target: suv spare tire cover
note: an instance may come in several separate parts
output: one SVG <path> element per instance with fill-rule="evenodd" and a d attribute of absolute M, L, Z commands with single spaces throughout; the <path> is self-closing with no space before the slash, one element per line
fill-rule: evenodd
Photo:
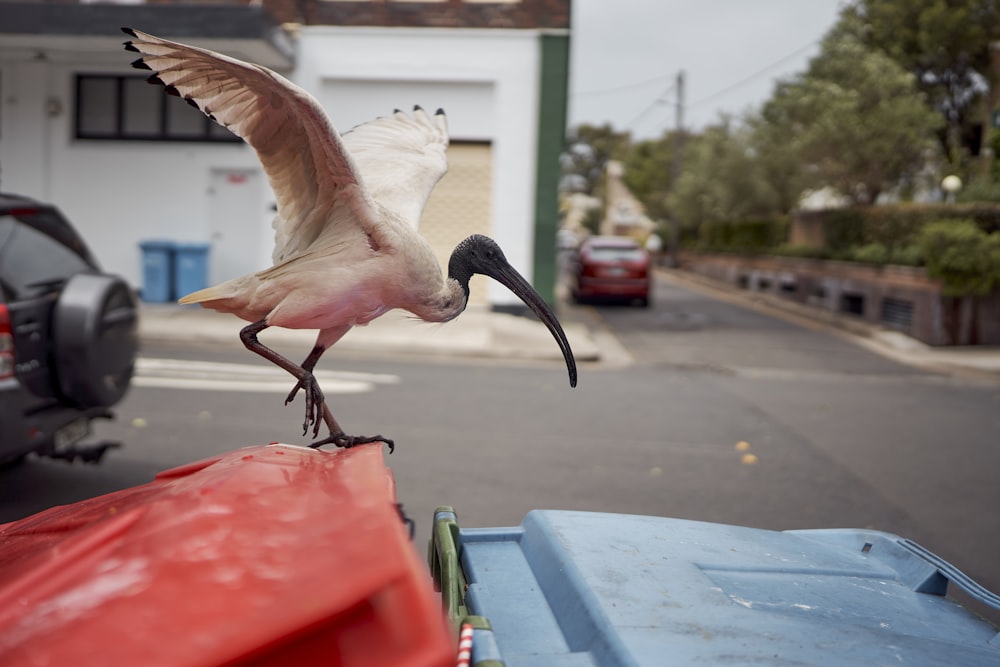
<path fill-rule="evenodd" d="M 124 396 L 131 380 L 138 348 L 138 317 L 136 300 L 130 287 L 120 277 L 91 274 L 76 274 L 66 283 L 56 304 L 53 319 L 56 371 L 61 394 L 83 407 L 112 406 Z"/>

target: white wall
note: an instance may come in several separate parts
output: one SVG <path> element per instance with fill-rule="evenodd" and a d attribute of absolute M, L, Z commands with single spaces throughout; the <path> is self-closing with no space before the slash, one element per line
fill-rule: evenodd
<path fill-rule="evenodd" d="M 128 71 L 129 55 L 121 50 L 120 40 L 112 41 L 107 59 L 96 59 L 82 65 L 71 62 L 71 54 L 47 63 L 17 62 L 4 65 L 0 77 L 0 190 L 35 197 L 57 205 L 79 229 L 105 270 L 120 274 L 138 288 L 142 283 L 140 240 L 153 239 L 210 242 L 207 221 L 211 172 L 217 168 L 260 168 L 252 149 L 242 144 L 206 144 L 163 142 L 89 141 L 73 139 L 73 93 L 75 73 L 119 73 Z M 268 188 L 263 188 L 258 217 L 246 223 L 256 236 L 262 226 L 269 227 L 271 216 L 266 204 L 273 199 Z M 266 267 L 270 249 L 248 260 L 248 269 Z M 54 116 L 46 110 L 53 101 L 62 109 Z"/>
<path fill-rule="evenodd" d="M 109 39 L 106 52 L 48 54 L 48 60 L 36 61 L 31 54 L 0 51 L 0 190 L 35 196 L 56 204 L 75 222 L 106 269 L 121 274 L 136 286 L 142 285 L 139 241 L 151 238 L 210 242 L 211 174 L 220 169 L 259 169 L 255 154 L 248 146 L 161 142 L 83 141 L 72 139 L 74 74 L 131 72 L 129 54 L 122 51 L 119 40 Z M 453 139 L 493 142 L 493 174 L 492 233 L 514 265 L 530 279 L 534 214 L 539 53 L 536 31 L 444 29 L 354 28 L 311 26 L 301 30 L 296 71 L 289 76 L 320 99 L 337 127 L 344 130 L 369 119 L 420 104 L 430 111 L 445 107 Z M 248 272 L 269 264 L 273 196 L 262 178 L 257 218 L 245 221 L 259 248 L 245 265 Z M 495 303 L 515 303 L 517 298 L 495 284 L 490 299 Z"/>
<path fill-rule="evenodd" d="M 493 166 L 491 235 L 496 239 L 513 265 L 530 279 L 532 266 L 537 130 L 539 52 L 537 32 L 527 31 L 380 28 L 348 28 L 329 26 L 312 26 L 302 28 L 295 82 L 315 94 L 337 127 L 343 131 L 377 116 L 390 114 L 395 108 L 410 110 L 415 103 L 431 112 L 443 107 L 447 115 L 452 140 L 492 141 Z M 508 290 L 490 281 L 490 301 L 495 304 L 520 303 Z"/>

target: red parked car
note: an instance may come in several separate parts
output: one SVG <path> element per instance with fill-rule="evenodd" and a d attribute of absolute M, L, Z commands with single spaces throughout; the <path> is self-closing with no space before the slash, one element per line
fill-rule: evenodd
<path fill-rule="evenodd" d="M 594 236 L 583 242 L 578 251 L 571 283 L 571 292 L 575 302 L 593 299 L 604 299 L 639 303 L 643 307 L 648 307 L 652 280 L 652 271 L 649 253 L 633 239 L 613 236 Z"/>

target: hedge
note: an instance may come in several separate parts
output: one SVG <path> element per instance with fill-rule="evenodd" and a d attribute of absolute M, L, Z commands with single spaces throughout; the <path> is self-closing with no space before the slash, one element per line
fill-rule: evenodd
<path fill-rule="evenodd" d="M 912 246 L 916 243 L 922 229 L 928 224 L 945 219 L 959 218 L 973 221 L 985 235 L 1000 231 L 1000 206 L 980 203 L 976 204 L 937 204 L 921 205 L 905 204 L 828 210 L 816 212 L 821 219 L 829 250 L 835 255 L 852 252 L 855 248 L 871 244 L 881 244 L 892 254 L 893 249 Z"/>
<path fill-rule="evenodd" d="M 699 228 L 697 247 L 701 250 L 716 252 L 764 253 L 785 242 L 788 235 L 788 220 L 784 218 L 760 219 L 728 223 L 706 223 Z"/>

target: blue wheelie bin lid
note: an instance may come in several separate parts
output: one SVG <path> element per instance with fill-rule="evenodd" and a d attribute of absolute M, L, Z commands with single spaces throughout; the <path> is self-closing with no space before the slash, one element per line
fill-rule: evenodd
<path fill-rule="evenodd" d="M 988 605 L 999 600 L 942 560 L 897 535 L 868 530 L 807 530 L 780 532 L 659 517 L 564 511 L 533 511 L 517 527 L 457 530 L 464 594 L 462 612 L 477 620 L 471 664 L 488 660 L 511 667 L 571 667 L 764 664 L 825 665 L 1000 665 L 1000 640 L 996 628 L 945 595 L 949 579 Z"/>
<path fill-rule="evenodd" d="M 139 242 L 140 249 L 144 251 L 173 251 L 175 246 L 175 242 L 169 240 L 159 239 L 148 239 Z"/>

